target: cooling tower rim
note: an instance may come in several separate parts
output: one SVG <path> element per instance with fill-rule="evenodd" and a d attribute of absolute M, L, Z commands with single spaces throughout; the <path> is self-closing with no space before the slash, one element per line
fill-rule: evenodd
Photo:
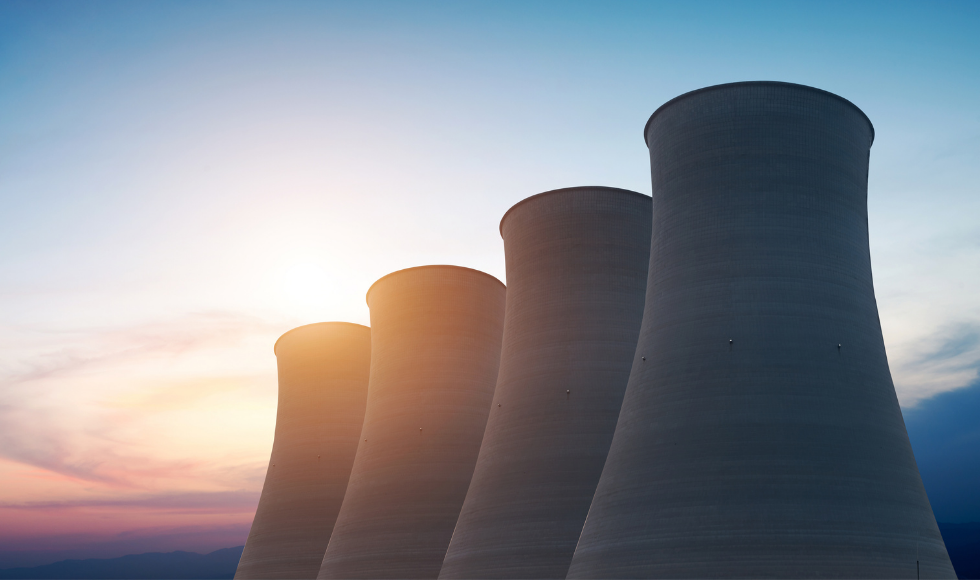
<path fill-rule="evenodd" d="M 485 272 L 471 268 L 453 265 L 443 265 L 438 264 L 434 265 L 428 265 L 412 267 L 397 270 L 383 276 L 374 282 L 369 288 L 365 296 L 365 300 L 370 308 L 369 298 L 373 289 L 381 282 L 393 276 L 413 270 L 432 269 L 444 269 L 461 270 L 479 274 L 489 278 L 506 288 L 504 283 L 494 276 Z"/>
<path fill-rule="evenodd" d="M 555 189 L 535 194 L 521 200 L 509 208 L 501 218 L 498 229 L 503 238 L 503 226 L 505 221 L 513 211 L 527 202 L 549 195 L 580 190 L 605 190 L 611 192 L 624 193 L 639 196 L 648 199 L 652 199 L 651 196 L 631 190 L 607 186 L 578 186 Z"/>
<path fill-rule="evenodd" d="M 316 326 L 351 326 L 361 328 L 370 331 L 369 327 L 364 325 L 342 321 L 324 321 L 326 322 L 309 323 L 311 324 L 302 325 L 289 330 L 284 333 L 279 337 L 274 345 L 274 354 L 278 356 L 277 348 L 279 343 L 288 335 L 296 331 Z"/>
<path fill-rule="evenodd" d="M 867 122 L 871 131 L 871 141 L 869 147 L 873 144 L 875 133 L 874 126 L 867 114 L 853 103 L 847 99 L 829 91 L 801 84 L 779 81 L 743 81 L 739 82 L 726 83 L 705 87 L 684 93 L 669 100 L 656 109 L 645 124 L 643 132 L 644 142 L 649 146 L 647 135 L 650 124 L 657 115 L 665 109 L 676 102 L 701 93 L 718 89 L 744 86 L 761 85 L 791 87 L 799 89 L 803 89 L 832 97 L 848 105 L 858 112 Z"/>

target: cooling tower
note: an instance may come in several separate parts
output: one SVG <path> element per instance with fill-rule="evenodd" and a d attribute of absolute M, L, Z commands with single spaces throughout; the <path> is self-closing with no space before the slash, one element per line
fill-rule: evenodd
<path fill-rule="evenodd" d="M 378 280 L 368 292 L 372 329 L 372 358 L 367 411 L 347 494 L 320 569 L 319 578 L 436 578 L 448 547 L 474 468 L 490 408 L 499 365 L 505 298 L 505 285 L 483 272 L 452 266 L 430 266 L 397 271 Z"/>
<path fill-rule="evenodd" d="M 502 219 L 501 232 L 505 245 L 508 289 L 500 373 L 477 466 L 440 577 L 445 578 L 564 578 L 605 462 L 629 376 L 643 312 L 650 242 L 651 198 L 634 192 L 606 187 L 580 187 L 542 193 L 516 204 Z"/>
<path fill-rule="evenodd" d="M 916 578 L 919 558 L 921 578 L 955 578 L 913 457 L 888 367 L 872 283 L 867 214 L 868 160 L 874 133 L 869 119 L 850 102 L 824 91 L 787 83 L 751 82 L 708 87 L 676 98 L 655 111 L 644 130 L 652 165 L 653 229 L 645 312 L 633 367 L 611 449 L 568 578 Z"/>
<path fill-rule="evenodd" d="M 316 577 L 322 557 L 341 507 L 357 448 L 365 411 L 371 354 L 371 333 L 369 328 L 357 324 L 330 322 L 303 326 L 289 331 L 278 340 L 275 347 L 278 365 L 279 395 L 274 444 L 260 500 L 235 577 L 239 579 L 312 579 Z"/>

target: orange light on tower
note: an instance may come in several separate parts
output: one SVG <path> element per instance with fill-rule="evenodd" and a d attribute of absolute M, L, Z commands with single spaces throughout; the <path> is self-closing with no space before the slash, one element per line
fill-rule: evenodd
<path fill-rule="evenodd" d="M 372 329 L 372 359 L 367 411 L 359 447 L 346 496 L 320 570 L 319 578 L 437 578 L 473 473 L 489 412 L 498 370 L 503 329 L 505 288 L 497 279 L 476 270 L 450 266 L 429 266 L 398 271 L 377 281 L 368 292 Z"/>
<path fill-rule="evenodd" d="M 261 497 L 235 579 L 282 579 L 315 578 L 345 495 L 364 418 L 371 353 L 371 331 L 362 325 L 339 322 L 328 322 L 299 327 L 284 334 L 275 345 L 279 375 L 279 399 L 274 444 Z"/>

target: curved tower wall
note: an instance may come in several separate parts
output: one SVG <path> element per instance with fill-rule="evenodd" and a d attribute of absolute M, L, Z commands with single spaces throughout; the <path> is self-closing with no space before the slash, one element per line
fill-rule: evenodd
<path fill-rule="evenodd" d="M 674 99 L 655 112 L 646 127 L 653 181 L 653 233 L 645 313 L 634 364 L 612 446 L 568 578 L 852 577 L 915 578 L 917 553 L 923 578 L 955 577 L 916 466 L 888 368 L 873 290 L 868 240 L 867 175 L 873 129 L 865 114 L 844 99 L 818 89 L 782 83 L 756 82 L 709 87 Z"/>
<path fill-rule="evenodd" d="M 235 577 L 239 579 L 315 579 L 345 494 L 364 418 L 371 354 L 371 334 L 369 328 L 356 324 L 329 322 L 299 327 L 284 334 L 275 345 L 278 367 L 279 395 L 274 445 L 260 500 Z"/>
<path fill-rule="evenodd" d="M 398 271 L 377 281 L 368 292 L 372 329 L 372 359 L 367 411 L 347 494 L 323 560 L 318 578 L 437 578 L 474 469 L 489 411 L 499 365 L 505 297 L 505 285 L 483 272 L 452 266 L 430 266 Z"/>
<path fill-rule="evenodd" d="M 636 192 L 604 187 L 579 187 L 543 193 L 518 203 L 502 218 L 501 233 L 505 244 L 508 288 L 501 364 L 494 399 L 477 466 L 440 575 L 445 578 L 564 578 L 590 505 L 611 442 L 630 371 L 643 311 L 650 243 L 651 199 Z"/>

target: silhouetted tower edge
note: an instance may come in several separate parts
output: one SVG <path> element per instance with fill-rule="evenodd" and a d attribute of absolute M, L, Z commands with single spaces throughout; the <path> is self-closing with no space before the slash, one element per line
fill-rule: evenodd
<path fill-rule="evenodd" d="M 325 322 L 298 327 L 282 335 L 274 345 L 279 373 L 279 397 L 274 444 L 260 500 L 236 574 L 237 579 L 266 578 L 315 578 L 343 499 L 356 450 L 365 410 L 370 359 L 370 329 L 361 325 L 341 322 Z"/>
<path fill-rule="evenodd" d="M 648 119 L 643 130 L 644 143 L 649 146 L 649 128 L 656 117 L 662 112 L 678 102 L 712 91 L 744 87 L 760 86 L 804 89 L 836 100 L 847 105 L 860 115 L 867 123 L 870 129 L 870 135 L 871 139 L 868 145 L 869 149 L 873 144 L 875 133 L 873 123 L 863 110 L 847 99 L 834 93 L 814 87 L 792 83 L 777 81 L 742 81 L 731 83 L 709 86 L 687 92 L 671 99 L 656 109 Z"/>
<path fill-rule="evenodd" d="M 378 280 L 366 294 L 372 321 L 372 360 L 367 412 L 349 487 L 335 530 L 323 557 L 319 578 L 436 578 L 471 477 L 487 417 L 499 363 L 506 288 L 497 279 L 477 270 L 454 266 L 425 266 L 397 271 Z"/>
<path fill-rule="evenodd" d="M 642 315 L 650 246 L 651 198 L 623 189 L 593 186 L 559 189 L 532 196 L 514 205 L 502 218 L 500 230 L 505 242 L 508 287 L 503 346 L 496 391 L 474 476 L 440 574 L 444 578 L 564 578 L 591 501 L 613 433 L 628 378 Z"/>

